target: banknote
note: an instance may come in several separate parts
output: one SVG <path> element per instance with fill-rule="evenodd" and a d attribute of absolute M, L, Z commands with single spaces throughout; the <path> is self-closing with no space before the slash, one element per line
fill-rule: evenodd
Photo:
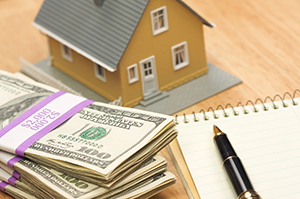
<path fill-rule="evenodd" d="M 38 86 L 31 84 L 34 82 L 28 83 L 18 77 L 14 77 L 14 75 L 0 70 L 0 92 L 1 96 L 0 101 L 0 129 L 1 129 L 23 113 L 28 109 L 34 105 L 41 100 L 47 97 L 53 93 L 57 91 L 57 90 L 47 86 Z"/>
<path fill-rule="evenodd" d="M 166 172 L 160 173 L 139 184 L 134 188 L 115 195 L 112 195 L 108 197 L 103 198 L 105 199 L 108 198 L 121 199 L 125 199 L 129 198 L 133 199 L 133 198 L 137 199 L 138 198 L 142 199 L 148 198 L 160 192 L 175 183 L 176 178 L 171 172 L 167 171 Z"/>
<path fill-rule="evenodd" d="M 11 175 L 12 176 L 13 176 L 18 179 L 19 179 L 20 175 L 18 172 L 11 167 L 6 164 L 2 162 L 1 161 L 0 159 L 0 168 L 1 168 Z"/>
<path fill-rule="evenodd" d="M 110 198 L 119 199 L 123 199 L 144 198 L 142 199 L 148 198 L 163 190 L 173 184 L 174 184 L 176 179 L 174 175 L 168 171 L 154 175 L 154 176 L 139 183 L 134 188 L 126 189 L 116 194 L 107 195 L 94 198 L 101 199 L 106 199 Z M 14 198 L 19 199 L 30 199 L 43 198 L 47 199 L 51 197 L 44 197 L 32 195 L 17 188 L 5 182 L 0 180 L 0 190 L 1 190 L 10 195 Z M 27 188 L 30 189 L 30 187 Z"/>
<path fill-rule="evenodd" d="M 13 186 L 22 191 L 31 194 L 29 195 L 33 195 L 38 196 L 39 194 L 33 190 L 33 189 L 28 186 L 23 182 L 22 182 L 18 179 L 13 176 L 9 173 L 5 171 L 1 166 L 0 168 L 0 180 L 4 182 Z"/>
<path fill-rule="evenodd" d="M 137 184 L 154 175 L 161 172 L 165 171 L 167 166 L 167 162 L 163 157 L 156 155 L 145 162 L 135 171 L 126 177 L 110 188 L 101 187 L 98 185 L 92 184 L 83 180 L 68 175 L 59 171 L 54 170 L 38 164 L 27 159 L 23 159 L 15 165 L 18 169 L 21 174 L 21 181 L 30 186 L 37 187 L 50 198 L 56 198 L 81 199 L 99 197 L 104 197 L 105 195 L 117 193 L 136 186 Z"/>
<path fill-rule="evenodd" d="M 162 138 L 160 137 L 156 139 L 160 139 L 161 143 L 156 143 L 159 141 L 155 140 L 147 145 L 141 150 L 128 159 L 112 173 L 114 177 L 109 180 L 104 180 L 101 178 L 102 176 L 95 175 L 95 173 L 93 170 L 89 170 L 80 166 L 65 163 L 60 161 L 56 161 L 52 159 L 49 161 L 46 159 L 41 160 L 39 156 L 35 157 L 36 156 L 29 156 L 31 160 L 32 160 L 41 164 L 45 164 L 51 167 L 69 174 L 72 176 L 80 178 L 89 182 L 103 186 L 108 187 L 112 185 L 133 171 L 143 162 L 148 158 L 154 155 L 162 149 L 166 145 L 176 137 L 173 135 L 169 136 L 170 131 L 166 131 L 165 134 L 167 135 Z"/>
<path fill-rule="evenodd" d="M 70 199 L 100 198 L 108 198 L 113 196 L 131 192 L 134 190 L 138 190 L 138 192 L 152 192 L 152 189 L 157 189 L 157 187 L 150 187 L 155 184 L 149 183 L 161 175 L 161 173 L 166 171 L 167 162 L 162 156 L 157 155 L 142 163 L 137 170 L 132 173 L 126 178 L 119 182 L 111 188 L 106 188 L 97 186 L 54 170 L 24 159 L 18 163 L 18 169 L 22 168 L 23 170 L 21 177 L 22 182 L 16 179 L 14 180 L 10 180 L 14 177 L 0 169 L 0 179 L 14 186 L 20 190 L 39 197 L 40 198 L 65 198 Z M 171 178 L 172 182 L 174 182 L 175 178 Z M 142 184 L 146 187 L 140 185 Z"/>
<path fill-rule="evenodd" d="M 31 81 L 24 80 L 4 71 L 0 71 L 0 96 L 0 119 L 0 149 L 13 153 L 19 154 L 19 147 L 23 150 L 23 155 L 36 162 L 58 170 L 62 171 L 75 177 L 79 176 L 86 180 L 90 180 L 94 183 L 103 184 L 101 183 L 116 181 L 132 172 L 140 164 L 148 158 L 156 153 L 176 137 L 177 133 L 173 117 L 164 115 L 130 108 L 119 107 L 98 102 L 95 102 L 83 108 L 62 122 L 62 119 L 65 114 L 48 104 L 38 109 L 36 107 L 52 96 L 56 95 L 59 91 L 46 85 Z M 39 138 L 25 149 L 22 148 L 23 144 L 28 142 L 33 137 L 46 129 L 55 123 L 59 123 L 51 131 Z M 80 98 L 76 96 L 71 99 L 67 93 L 60 96 L 68 96 L 66 101 L 58 101 L 59 105 L 63 108 L 69 105 Z M 36 133 L 21 143 L 26 131 Z M 26 115 L 29 111 L 31 115 Z M 16 145 L 20 142 L 19 146 Z"/>
<path fill-rule="evenodd" d="M 0 180 L 0 190 L 1 190 L 6 193 L 13 197 L 13 198 L 22 199 L 36 199 L 38 198 L 33 195 L 29 194 L 11 185 L 5 182 Z"/>

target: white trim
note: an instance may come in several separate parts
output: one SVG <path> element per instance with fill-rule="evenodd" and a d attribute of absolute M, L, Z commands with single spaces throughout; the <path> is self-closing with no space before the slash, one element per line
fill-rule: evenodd
<path fill-rule="evenodd" d="M 61 53 L 62 57 L 70 62 L 74 61 L 73 60 L 72 55 L 72 49 L 71 49 L 67 46 L 61 43 L 60 46 L 61 44 Z M 68 52 L 68 54 L 66 53 L 64 48 L 66 48 Z"/>
<path fill-rule="evenodd" d="M 131 84 L 139 80 L 138 70 L 137 68 L 137 64 L 133 64 L 133 65 L 127 67 L 128 79 L 129 84 Z M 133 68 L 134 73 L 133 75 L 135 76 L 131 77 L 130 73 L 130 69 L 132 69 Z"/>
<path fill-rule="evenodd" d="M 108 65 L 104 63 L 92 56 L 88 54 L 82 50 L 70 43 L 66 41 L 60 37 L 43 27 L 34 22 L 32 24 L 38 29 L 56 40 L 72 49 L 73 50 L 85 57 L 93 62 L 98 64 L 107 69 L 108 71 L 113 72 L 117 70 L 117 68 L 115 69 Z"/>
<path fill-rule="evenodd" d="M 106 75 L 105 68 L 100 65 L 96 63 L 94 63 L 94 69 L 96 78 L 100 79 L 101 81 L 106 82 Z M 99 74 L 99 70 L 98 66 L 102 67 L 103 71 L 103 76 Z"/>
<path fill-rule="evenodd" d="M 156 68 L 155 57 L 154 55 L 149 57 L 145 59 L 144 59 L 139 62 L 140 66 L 141 77 L 142 81 L 142 87 L 144 96 L 151 94 L 152 93 L 146 93 L 145 88 L 145 78 L 143 66 L 142 64 L 147 61 L 152 60 L 153 62 L 152 72 L 154 81 L 154 90 L 158 90 L 158 86 L 157 77 Z M 149 80 L 149 77 L 148 78 Z"/>
<path fill-rule="evenodd" d="M 156 35 L 161 33 L 169 29 L 168 23 L 167 10 L 166 6 L 162 6 L 162 7 L 156 9 L 150 12 L 151 18 L 152 29 L 153 35 Z M 160 29 L 155 30 L 154 23 L 154 18 L 153 14 L 161 10 L 162 10 L 163 10 L 163 15 L 164 27 L 158 28 Z"/>
<path fill-rule="evenodd" d="M 176 45 L 171 47 L 172 57 L 174 70 L 177 70 L 186 66 L 189 64 L 189 58 L 188 49 L 187 42 L 185 41 L 183 42 L 182 42 Z M 176 64 L 176 59 L 174 50 L 179 47 L 181 46 L 185 47 L 183 49 L 185 59 L 182 63 L 178 64 Z"/>

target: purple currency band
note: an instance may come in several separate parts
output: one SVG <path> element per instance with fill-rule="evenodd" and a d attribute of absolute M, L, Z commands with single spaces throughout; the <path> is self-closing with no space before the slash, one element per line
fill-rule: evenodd
<path fill-rule="evenodd" d="M 1 189 L 4 193 L 5 192 L 5 188 L 8 184 L 7 183 L 2 181 L 1 183 L 0 181 L 0 191 Z"/>
<path fill-rule="evenodd" d="M 19 180 L 20 178 L 20 173 L 15 170 L 14 169 L 13 176 Z"/>
<path fill-rule="evenodd" d="M 15 182 L 18 180 L 16 178 L 12 176 L 12 178 L 11 176 L 8 180 L 9 184 L 13 185 L 14 186 L 15 186 Z"/>
<path fill-rule="evenodd" d="M 64 94 L 64 92 L 60 91 L 58 92 L 53 94 L 49 96 L 34 106 L 30 109 L 28 110 L 17 118 L 11 122 L 3 128 L 0 131 L 0 138 L 3 136 L 10 130 L 24 121 L 44 106 L 53 100 L 60 96 Z"/>
<path fill-rule="evenodd" d="M 23 157 L 19 156 L 15 156 L 14 158 L 10 159 L 7 163 L 7 165 L 11 167 L 12 169 L 13 167 L 13 165 L 17 162 L 23 159 Z"/>
<path fill-rule="evenodd" d="M 86 99 L 75 106 L 45 127 L 33 135 L 21 144 L 15 151 L 16 154 L 20 156 L 24 156 L 25 151 L 34 143 L 52 130 L 59 125 L 68 119 L 87 106 L 93 103 L 94 101 L 87 99 Z M 45 106 L 52 101 L 62 95 L 66 93 L 62 91 L 58 92 L 53 94 L 49 96 L 37 104 L 17 118 L 10 123 L 1 130 L 0 131 L 0 138 L 10 130 L 25 120 Z"/>
<path fill-rule="evenodd" d="M 41 130 L 39 131 L 24 142 L 16 149 L 16 153 L 17 155 L 24 156 L 24 153 L 31 145 L 44 136 L 56 127 L 71 117 L 84 108 L 94 102 L 91 100 L 85 100 L 74 107 L 61 116 L 56 120 L 52 122 L 47 126 Z"/>

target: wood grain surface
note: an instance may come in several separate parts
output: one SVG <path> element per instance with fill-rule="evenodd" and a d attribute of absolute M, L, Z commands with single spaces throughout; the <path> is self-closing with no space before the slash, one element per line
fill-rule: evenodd
<path fill-rule="evenodd" d="M 210 107 L 216 108 L 220 104 L 224 106 L 229 102 L 234 106 L 240 101 L 245 104 L 249 99 L 254 101 L 258 98 L 272 97 L 277 94 L 282 95 L 286 92 L 292 92 L 300 87 L 300 1 L 296 0 L 283 1 L 279 0 L 266 0 L 262 1 L 254 0 L 229 0 L 225 1 L 215 0 L 184 0 L 189 6 L 206 19 L 216 24 L 215 28 L 204 27 L 207 57 L 208 61 L 241 79 L 243 83 L 218 94 L 177 113 L 178 114 L 197 112 L 202 109 L 206 110 Z M 47 57 L 48 53 L 46 37 L 31 25 L 43 1 L 39 0 L 0 0 L 0 69 L 15 72 L 20 70 L 19 57 L 23 57 L 30 62 L 34 63 Z M 184 199 L 188 197 L 179 178 L 176 184 L 153 197 L 153 199 Z M 159 152 L 169 161 L 169 170 L 177 175 L 176 171 L 167 150 Z M 11 198 L 0 191 L 0 199 Z"/>

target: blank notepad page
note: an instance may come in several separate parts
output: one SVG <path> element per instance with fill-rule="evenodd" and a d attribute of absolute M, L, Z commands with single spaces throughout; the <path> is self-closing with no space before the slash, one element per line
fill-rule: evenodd
<path fill-rule="evenodd" d="M 231 115 L 225 118 L 222 109 L 214 112 L 221 117 L 215 119 L 212 111 L 205 114 L 211 118 L 205 121 L 201 112 L 195 116 L 200 119 L 196 123 L 194 120 L 195 115 L 189 115 L 185 117 L 190 122 L 184 123 L 184 116 L 176 118 L 179 123 L 177 129 L 179 130 L 178 141 L 188 167 L 201 198 L 202 199 L 232 199 L 237 197 L 226 173 L 222 166 L 222 162 L 217 149 L 213 141 L 213 124 L 217 125 L 222 131 L 226 133 L 237 154 L 240 158 L 246 170 L 254 188 L 263 199 L 289 199 L 300 198 L 300 105 L 293 105 L 291 100 L 287 100 L 288 107 L 283 107 L 282 102 L 276 102 L 278 109 L 272 108 L 272 103 L 265 104 L 270 109 L 264 112 L 263 105 L 255 105 L 259 111 L 255 113 L 253 106 L 248 106 L 244 107 L 249 111 L 248 115 L 243 113 L 244 109 L 240 107 L 233 108 L 240 113 L 237 117 L 233 113 L 233 109 L 225 109 L 225 111 Z M 296 102 L 300 103 L 300 99 L 295 99 Z"/>

